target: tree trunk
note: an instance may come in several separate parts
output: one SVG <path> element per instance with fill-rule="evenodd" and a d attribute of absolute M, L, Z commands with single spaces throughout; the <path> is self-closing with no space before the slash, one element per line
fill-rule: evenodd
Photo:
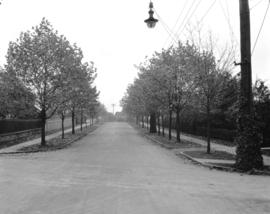
<path fill-rule="evenodd" d="M 149 124 L 148 126 L 149 122 L 149 118 L 147 114 L 146 119 L 146 128 L 148 131 L 149 128 Z"/>
<path fill-rule="evenodd" d="M 172 123 L 172 110 L 169 110 L 169 139 L 170 141 L 172 137 L 171 137 Z"/>
<path fill-rule="evenodd" d="M 144 116 L 142 114 L 141 119 L 141 127 L 144 128 Z"/>
<path fill-rule="evenodd" d="M 156 114 L 155 113 L 151 113 L 150 116 L 150 133 L 156 133 L 157 132 L 156 125 Z"/>
<path fill-rule="evenodd" d="M 81 110 L 80 114 L 81 112 L 80 117 L 80 129 L 82 132 L 83 128 L 83 111 L 81 108 Z"/>
<path fill-rule="evenodd" d="M 176 128 L 177 138 L 177 142 L 180 142 L 180 111 L 179 107 L 177 107 L 176 112 Z"/>
<path fill-rule="evenodd" d="M 165 134 L 165 126 L 164 119 L 164 115 L 162 113 L 162 135 L 164 138 Z"/>
<path fill-rule="evenodd" d="M 63 112 L 61 114 L 61 121 L 62 135 L 62 139 L 64 139 L 64 122 L 65 116 Z"/>
<path fill-rule="evenodd" d="M 73 106 L 72 111 L 72 134 L 75 134 L 75 109 Z"/>
<path fill-rule="evenodd" d="M 44 107 L 41 111 L 41 126 L 42 124 L 41 131 L 41 146 L 46 146 L 45 132 L 46 130 L 45 131 L 46 126 L 45 128 L 46 124 L 46 111 Z"/>
<path fill-rule="evenodd" d="M 211 121 L 210 114 L 210 107 L 208 103 L 207 108 L 207 152 L 209 155 L 211 151 L 210 138 L 211 140 L 210 134 L 210 130 L 211 124 L 209 123 L 211 123 L 210 119 Z"/>
<path fill-rule="evenodd" d="M 160 120 L 160 116 L 159 114 L 157 119 L 158 125 L 158 135 L 162 134 L 161 133 L 161 129 Z"/>

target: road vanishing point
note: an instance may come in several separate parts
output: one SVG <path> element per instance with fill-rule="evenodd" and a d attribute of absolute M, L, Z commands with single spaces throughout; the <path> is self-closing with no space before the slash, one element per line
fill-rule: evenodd
<path fill-rule="evenodd" d="M 96 130 L 67 148 L 51 152 L 46 152 L 26 154 L 0 155 L 0 214 L 7 214 L 243 214 L 270 214 L 270 178 L 266 176 L 242 175 L 238 173 L 231 173 L 210 169 L 192 164 L 191 162 L 175 155 L 173 151 L 165 149 L 153 143 L 141 135 L 131 126 L 127 123 L 121 122 L 104 123 Z"/>

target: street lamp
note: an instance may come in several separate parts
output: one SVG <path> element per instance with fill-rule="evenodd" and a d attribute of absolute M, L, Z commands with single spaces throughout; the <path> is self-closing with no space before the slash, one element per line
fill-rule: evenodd
<path fill-rule="evenodd" d="M 149 13 L 148 11 L 149 15 L 149 18 L 143 21 L 147 24 L 147 26 L 150 28 L 154 28 L 156 24 L 158 21 L 158 19 L 156 19 L 153 17 L 154 13 L 153 9 L 153 5 L 152 1 L 150 1 L 149 6 Z"/>
<path fill-rule="evenodd" d="M 249 0 L 239 0 L 240 18 L 240 35 L 241 63 L 235 63 L 235 65 L 241 65 L 240 93 L 239 104 L 238 125 L 237 129 L 238 135 L 235 140 L 237 142 L 236 157 L 236 168 L 246 171 L 254 169 L 263 169 L 263 160 L 260 149 L 260 138 L 258 135 L 258 126 L 255 122 L 254 115 L 253 99 L 252 88 L 251 49 L 250 40 L 250 15 Z M 153 18 L 153 4 L 150 0 L 149 11 L 150 17 L 145 21 L 149 28 L 154 28 L 156 23 L 158 20 Z M 170 105 L 170 113 L 173 106 Z"/>

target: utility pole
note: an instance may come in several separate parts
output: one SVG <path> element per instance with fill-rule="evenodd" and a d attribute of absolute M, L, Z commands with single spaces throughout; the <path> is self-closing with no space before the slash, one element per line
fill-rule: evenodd
<path fill-rule="evenodd" d="M 250 22 L 249 1 L 247 0 L 240 0 L 240 33 L 241 55 L 241 87 L 240 96 L 246 97 L 244 98 L 246 99 L 242 100 L 243 104 L 241 107 L 245 114 L 252 114 L 253 110 L 253 105 L 252 84 L 252 73 L 251 52 L 251 43 Z"/>
<path fill-rule="evenodd" d="M 241 67 L 240 94 L 239 101 L 239 112 L 236 143 L 237 141 L 236 160 L 236 166 L 240 169 L 245 171 L 255 169 L 259 169 L 263 167 L 263 162 L 261 153 L 260 148 L 260 139 L 258 135 L 258 128 L 254 119 L 253 101 L 252 86 L 252 71 L 251 54 L 250 17 L 249 0 L 239 0 L 240 18 L 240 33 L 241 55 L 241 62 L 239 63 Z"/>

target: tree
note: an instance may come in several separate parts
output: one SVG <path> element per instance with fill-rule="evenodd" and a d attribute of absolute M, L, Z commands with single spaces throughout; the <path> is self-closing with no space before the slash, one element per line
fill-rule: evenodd
<path fill-rule="evenodd" d="M 180 116 L 186 108 L 192 99 L 191 98 L 197 86 L 195 79 L 196 75 L 196 70 L 194 64 L 194 59 L 197 53 L 197 48 L 193 45 L 188 44 L 190 43 L 183 44 L 179 42 L 177 47 L 173 48 L 173 79 L 175 80 L 174 84 L 173 93 L 173 102 L 172 102 L 176 115 L 176 129 L 177 135 L 176 137 L 178 142 L 180 142 Z"/>
<path fill-rule="evenodd" d="M 171 139 L 172 125 L 173 103 L 173 91 L 175 87 L 174 71 L 172 66 L 173 64 L 172 50 L 173 48 L 171 47 L 166 50 L 163 49 L 161 53 L 156 53 L 156 57 L 154 57 L 151 61 L 151 63 L 155 65 L 155 72 L 157 76 L 155 74 L 154 78 L 156 82 L 156 84 L 160 85 L 160 91 L 162 91 L 163 97 L 161 100 L 163 100 L 161 107 L 162 111 L 167 111 L 169 116 L 169 132 L 168 137 L 170 141 Z M 164 132 L 164 115 L 162 120 L 163 126 L 163 134 Z"/>
<path fill-rule="evenodd" d="M 211 112 L 215 107 L 217 104 L 217 97 L 223 81 L 222 75 L 220 74 L 216 68 L 215 57 L 214 59 L 213 53 L 205 51 L 203 51 L 199 57 L 198 62 L 198 67 L 197 71 L 198 71 L 196 79 L 197 85 L 197 97 L 200 103 L 202 111 L 206 113 L 207 123 L 207 153 L 210 153 L 210 140 L 211 118 Z"/>
<path fill-rule="evenodd" d="M 95 88 L 90 85 L 94 82 L 94 81 L 96 77 L 96 69 L 93 62 L 89 62 L 91 63 L 81 63 L 72 70 L 71 71 L 69 79 L 73 80 L 69 83 L 69 92 L 70 98 L 69 107 L 72 114 L 72 132 L 74 135 L 75 131 L 75 115 L 78 110 L 81 115 L 82 115 L 82 111 L 85 106 L 90 102 L 96 102 L 96 100 L 98 96 L 98 94 Z M 81 58 L 80 55 L 78 61 L 81 62 Z"/>
<path fill-rule="evenodd" d="M 64 139 L 64 122 L 66 115 L 66 114 L 70 112 L 70 106 L 75 96 L 72 92 L 73 88 L 77 84 L 78 86 L 79 81 L 77 81 L 76 75 L 78 76 L 79 72 L 74 72 L 80 64 L 83 56 L 82 55 L 82 51 L 75 45 L 72 46 L 66 39 L 64 45 L 66 46 L 65 51 L 63 54 L 63 56 L 59 62 L 59 66 L 63 75 L 61 75 L 60 86 L 56 91 L 58 104 L 59 104 L 57 111 L 57 112 L 61 119 L 62 139 Z M 72 124 L 74 124 L 74 118 L 72 118 Z M 73 125 L 72 128 L 74 128 Z"/>
<path fill-rule="evenodd" d="M 164 121 L 163 113 L 169 115 L 169 139 L 171 139 L 171 133 L 173 116 L 175 115 L 176 132 L 177 141 L 180 141 L 180 130 L 188 130 L 186 126 L 180 127 L 184 118 L 188 123 L 189 127 L 193 130 L 197 130 L 197 121 L 201 123 L 199 134 L 204 135 L 201 130 L 205 130 L 208 143 L 208 147 L 207 151 L 210 152 L 210 132 L 213 115 L 224 116 L 226 114 L 232 116 L 232 110 L 236 107 L 237 87 L 237 78 L 233 78 L 230 74 L 232 67 L 230 62 L 234 55 L 234 49 L 227 47 L 218 55 L 214 48 L 215 47 L 210 34 L 210 39 L 204 45 L 201 38 L 197 41 L 193 38 L 192 43 L 188 42 L 184 43 L 179 42 L 177 47 L 172 47 L 155 54 L 137 67 L 140 72 L 138 76 L 132 85 L 128 87 L 127 93 L 123 99 L 124 108 L 128 113 L 139 114 L 157 115 L 157 126 L 160 133 L 160 114 L 162 114 L 162 124 Z M 151 119 L 152 128 L 151 133 L 156 127 L 155 120 Z M 225 118 L 221 122 L 225 125 Z M 216 117 L 213 121 L 217 122 Z M 198 134 L 196 131 L 192 133 Z M 231 116 L 230 120 L 233 120 Z"/>
<path fill-rule="evenodd" d="M 260 80 L 256 80 L 253 90 L 254 92 L 254 102 L 255 118 L 259 125 L 260 133 L 262 137 L 262 146 L 268 147 L 270 144 L 270 133 L 269 135 L 270 127 L 270 91 L 264 81 Z"/>
<path fill-rule="evenodd" d="M 206 39 L 202 39 L 202 35 L 201 28 L 197 27 L 198 30 L 194 32 L 190 31 L 191 39 L 192 43 L 195 48 L 195 53 L 193 56 L 193 63 L 195 67 L 195 75 L 196 89 L 194 94 L 200 106 L 199 111 L 206 115 L 206 125 L 207 147 L 207 153 L 210 153 L 211 149 L 211 133 L 212 113 L 216 110 L 218 105 L 220 101 L 219 98 L 223 91 L 226 78 L 231 71 L 233 67 L 231 62 L 234 57 L 235 53 L 235 48 L 233 43 L 231 46 L 225 46 L 222 51 L 218 51 L 216 47 L 218 46 L 214 40 L 211 32 L 206 35 Z"/>
<path fill-rule="evenodd" d="M 93 87 L 92 89 L 91 87 L 91 91 L 90 96 L 88 100 L 88 105 L 87 103 L 86 111 L 90 119 L 90 125 L 93 125 L 94 121 L 94 118 L 99 116 L 100 111 L 99 113 L 100 105 L 101 105 L 98 100 L 99 93 L 96 88 L 97 87 Z"/>
<path fill-rule="evenodd" d="M 143 128 L 144 126 L 144 116 L 146 112 L 145 105 L 145 100 L 143 96 L 143 92 L 142 90 L 137 83 L 138 81 L 138 79 L 137 78 L 134 82 L 134 84 L 128 86 L 126 93 L 122 99 L 121 102 L 121 106 L 123 107 L 123 111 L 137 118 L 137 122 L 139 119 L 140 116 L 141 118 L 141 124 Z"/>
<path fill-rule="evenodd" d="M 25 87 L 21 81 L 19 79 L 3 70 L 1 71 L 0 72 L 0 98 L 1 96 L 0 103 L 0 118 L 15 118 L 19 119 L 32 118 L 37 118 L 37 111 L 35 107 L 35 98 L 33 94 L 29 89 Z"/>
<path fill-rule="evenodd" d="M 10 42 L 7 57 L 7 65 L 6 67 L 8 72 L 15 75 L 26 87 L 30 89 L 35 96 L 35 102 L 39 112 L 40 118 L 42 122 L 41 141 L 41 145 L 46 146 L 45 135 L 45 128 L 46 120 L 52 116 L 53 116 L 60 104 L 58 101 L 57 91 L 61 86 L 61 82 L 67 74 L 63 73 L 62 64 L 64 58 L 68 47 L 66 39 L 58 34 L 44 17 L 39 25 L 32 28 L 32 31 L 28 31 L 21 34 L 19 38 L 16 42 Z"/>

